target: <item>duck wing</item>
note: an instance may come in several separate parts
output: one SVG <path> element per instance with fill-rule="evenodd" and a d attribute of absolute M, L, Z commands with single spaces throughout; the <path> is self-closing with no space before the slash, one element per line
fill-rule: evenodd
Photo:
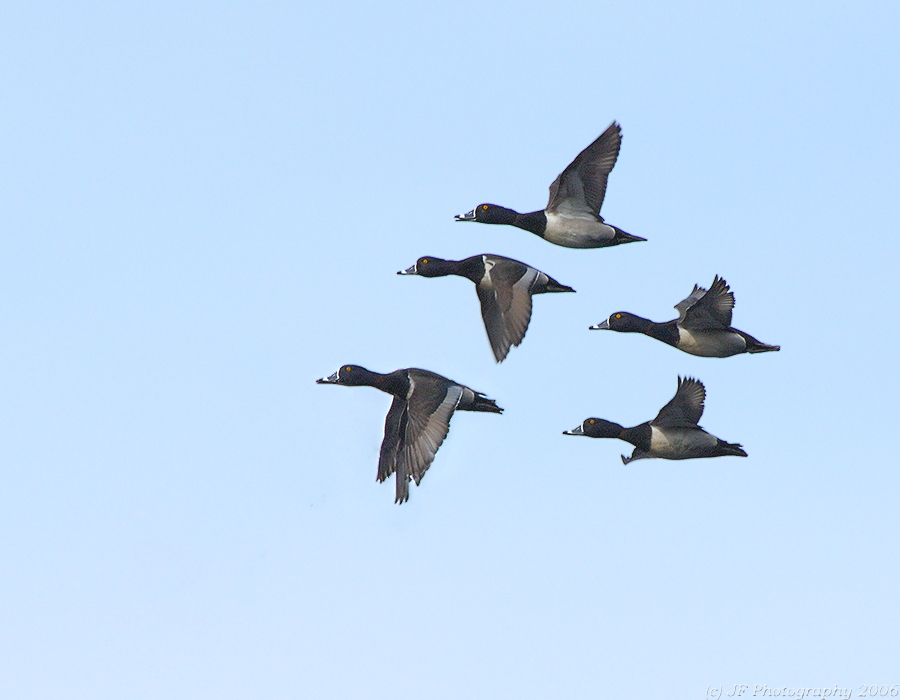
<path fill-rule="evenodd" d="M 397 488 L 397 503 L 408 499 L 408 478 L 412 478 L 418 485 L 433 460 L 438 449 L 448 434 L 450 418 L 457 407 L 463 394 L 463 388 L 436 374 L 410 370 L 411 391 L 405 403 L 405 428 L 402 432 L 396 456 Z"/>
<path fill-rule="evenodd" d="M 674 307 L 679 313 L 678 323 L 680 324 L 684 321 L 687 311 L 699 301 L 706 293 L 707 289 L 699 286 L 695 284 L 691 293 Z"/>
<path fill-rule="evenodd" d="M 395 472 L 397 465 L 397 456 L 406 431 L 407 417 L 407 401 L 395 396 L 385 420 L 384 437 L 381 446 L 377 478 L 377 482 L 383 482 Z"/>
<path fill-rule="evenodd" d="M 590 218 L 598 216 L 605 196 L 608 177 L 616 162 L 621 144 L 621 127 L 614 121 L 599 137 L 579 154 L 556 179 L 550 187 L 549 201 L 546 210 L 580 218 Z"/>
<path fill-rule="evenodd" d="M 650 453 L 639 448 L 635 447 L 633 451 L 631 456 L 620 455 L 624 465 L 636 460 L 643 459 L 652 458 L 654 457 Z"/>
<path fill-rule="evenodd" d="M 530 322 L 532 311 L 531 288 L 542 273 L 521 262 L 505 258 L 499 260 L 486 257 L 485 261 L 486 275 L 476 286 L 481 305 L 482 315 L 490 343 L 497 362 L 502 362 L 507 355 L 511 346 L 518 346 L 523 340 Z"/>
<path fill-rule="evenodd" d="M 679 313 L 678 325 L 690 330 L 721 329 L 730 328 L 735 300 L 733 292 L 729 292 L 729 287 L 725 280 L 716 275 L 709 291 L 696 285 L 691 294 L 675 306 Z"/>
<path fill-rule="evenodd" d="M 703 413 L 706 392 L 703 384 L 698 380 L 687 377 L 683 379 L 679 375 L 678 386 L 675 396 L 659 412 L 655 419 L 650 423 L 660 427 L 696 427 Z"/>

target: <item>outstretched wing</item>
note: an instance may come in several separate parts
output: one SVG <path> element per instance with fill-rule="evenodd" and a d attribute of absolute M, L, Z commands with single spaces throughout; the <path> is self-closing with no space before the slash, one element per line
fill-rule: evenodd
<path fill-rule="evenodd" d="M 457 407 L 463 394 L 463 387 L 455 384 L 446 384 L 447 380 L 437 376 L 423 375 L 410 373 L 411 392 L 407 400 L 406 427 L 397 455 L 398 501 L 400 500 L 400 477 L 412 478 L 418 485 L 433 460 L 438 449 L 448 434 L 450 418 Z"/>
<path fill-rule="evenodd" d="M 388 413 L 385 422 L 384 437 L 381 447 L 377 478 L 377 482 L 382 482 L 393 474 L 397 465 L 397 458 L 403 435 L 405 434 L 407 417 L 406 412 L 407 404 L 405 400 L 395 396 Z"/>
<path fill-rule="evenodd" d="M 691 295 L 674 307 L 680 312 L 678 324 L 689 330 L 727 329 L 731 327 L 732 313 L 735 301 L 734 296 L 725 280 L 716 275 L 712 284 L 708 291 L 695 285 Z"/>
<path fill-rule="evenodd" d="M 542 273 L 520 262 L 508 258 L 498 261 L 486 260 L 486 264 L 493 263 L 488 269 L 488 278 L 479 283 L 476 287 L 481 305 L 484 323 L 495 358 L 499 363 L 507 356 L 510 346 L 518 346 L 524 338 L 530 322 L 532 311 L 531 288 L 535 281 Z"/>
<path fill-rule="evenodd" d="M 693 290 L 688 296 L 673 307 L 679 312 L 679 317 L 678 322 L 681 323 L 684 321 L 687 311 L 701 299 L 707 292 L 706 288 L 701 287 L 695 284 Z"/>
<path fill-rule="evenodd" d="M 556 179 L 550 187 L 549 201 L 546 210 L 583 218 L 587 216 L 597 216 L 604 200 L 608 177 L 616 162 L 621 144 L 621 127 L 614 121 L 599 137 L 579 154 L 575 159 Z"/>
<path fill-rule="evenodd" d="M 687 377 L 683 379 L 678 376 L 678 388 L 674 397 L 660 411 L 656 417 L 651 423 L 661 427 L 696 427 L 703 413 L 705 397 L 705 386 L 698 380 Z"/>

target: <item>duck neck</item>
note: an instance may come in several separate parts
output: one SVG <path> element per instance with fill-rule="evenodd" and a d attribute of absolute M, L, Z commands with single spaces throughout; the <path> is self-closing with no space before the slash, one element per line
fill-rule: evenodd
<path fill-rule="evenodd" d="M 391 373 L 383 374 L 369 371 L 365 384 L 400 398 L 406 398 L 409 387 L 409 378 L 406 370 L 397 370 Z"/>
<path fill-rule="evenodd" d="M 650 422 L 646 422 L 631 428 L 623 429 L 619 437 L 623 440 L 630 443 L 641 450 L 650 451 L 651 433 Z"/>
<path fill-rule="evenodd" d="M 477 284 L 483 279 L 485 270 L 484 260 L 482 255 L 477 255 L 458 261 L 451 261 L 453 266 L 452 271 L 448 273 L 464 277 Z"/>
<path fill-rule="evenodd" d="M 649 322 L 651 327 L 647 335 L 672 346 L 677 346 L 680 336 L 675 321 L 661 323 Z"/>
<path fill-rule="evenodd" d="M 663 323 L 655 322 L 645 318 L 637 316 L 632 316 L 628 327 L 620 329 L 623 332 L 636 332 L 641 333 L 673 346 L 676 346 L 679 339 L 679 334 L 674 322 Z"/>
<path fill-rule="evenodd" d="M 522 214 L 515 212 L 515 219 L 511 224 L 517 227 L 526 230 L 542 237 L 544 237 L 547 222 L 546 213 L 542 210 Z"/>
<path fill-rule="evenodd" d="M 466 277 L 470 276 L 467 271 L 468 264 L 474 258 L 468 258 L 461 261 L 433 259 L 429 262 L 427 268 L 419 271 L 419 274 L 426 277 L 441 277 L 453 275 L 457 275 Z M 480 261 L 480 256 L 476 256 Z"/>

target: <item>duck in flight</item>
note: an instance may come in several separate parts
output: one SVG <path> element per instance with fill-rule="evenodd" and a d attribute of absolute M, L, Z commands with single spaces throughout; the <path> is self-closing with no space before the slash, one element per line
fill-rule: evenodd
<path fill-rule="evenodd" d="M 631 428 L 625 428 L 617 423 L 597 418 L 588 418 L 573 430 L 563 432 L 564 435 L 579 435 L 597 438 L 617 438 L 633 444 L 635 448 L 630 457 L 622 456 L 623 465 L 637 459 L 656 458 L 676 460 L 725 456 L 748 457 L 741 445 L 724 441 L 706 432 L 698 424 L 704 410 L 705 388 L 700 381 L 690 378 L 682 379 L 679 375 L 677 392 L 672 400 L 663 407 L 654 419 Z"/>
<path fill-rule="evenodd" d="M 475 283 L 485 327 L 492 350 L 498 363 L 504 360 L 511 346 L 518 346 L 522 341 L 529 325 L 532 311 L 532 295 L 554 292 L 575 292 L 572 288 L 561 284 L 546 274 L 524 263 L 498 255 L 483 254 L 456 261 L 427 256 L 419 258 L 413 266 L 396 274 L 430 277 L 441 277 L 451 275 L 463 276 Z"/>
<path fill-rule="evenodd" d="M 614 121 L 599 137 L 579 154 L 552 183 L 546 209 L 523 214 L 498 205 L 483 203 L 466 214 L 455 216 L 456 221 L 472 221 L 482 223 L 512 225 L 531 232 L 554 244 L 571 248 L 599 248 L 646 240 L 606 223 L 599 213 L 605 196 L 608 177 L 616 162 L 620 148 L 622 135 L 620 125 Z"/>
<path fill-rule="evenodd" d="M 502 413 L 503 409 L 485 395 L 433 372 L 415 368 L 401 369 L 385 374 L 370 371 L 357 365 L 344 365 L 331 376 L 317 380 L 317 384 L 338 384 L 346 386 L 369 386 L 393 395 L 393 401 L 386 417 L 384 435 L 380 453 L 377 478 L 380 483 L 396 473 L 396 504 L 408 501 L 410 478 L 418 485 L 432 462 L 438 449 L 448 434 L 450 418 L 456 410 Z"/>
<path fill-rule="evenodd" d="M 593 330 L 606 330 L 641 333 L 673 346 L 689 354 L 706 357 L 726 357 L 743 353 L 760 353 L 780 350 L 780 346 L 762 343 L 749 334 L 731 327 L 732 313 L 735 302 L 734 296 L 725 280 L 716 275 L 709 290 L 695 285 L 690 295 L 675 306 L 679 313 L 679 318 L 668 322 L 655 322 L 627 312 L 617 312 L 609 316 L 607 320 L 589 327 Z"/>

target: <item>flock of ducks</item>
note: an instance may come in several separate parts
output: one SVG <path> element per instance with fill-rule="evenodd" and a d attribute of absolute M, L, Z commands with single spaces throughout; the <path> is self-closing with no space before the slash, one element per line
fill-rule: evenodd
<path fill-rule="evenodd" d="M 484 394 L 433 372 L 412 367 L 381 375 L 356 365 L 346 365 L 316 383 L 374 387 L 394 396 L 386 418 L 377 476 L 379 483 L 396 474 L 396 504 L 408 501 L 410 479 L 419 484 L 448 432 L 450 419 L 456 410 L 502 413 L 503 409 Z M 551 185 L 547 208 L 525 214 L 485 202 L 466 214 L 456 216 L 456 221 L 511 225 L 527 230 L 554 244 L 572 248 L 599 248 L 646 240 L 606 223 L 599 213 L 606 191 L 608 176 L 616 163 L 622 139 L 621 127 L 615 121 L 595 141 L 585 148 Z M 462 276 L 475 284 L 490 345 L 498 364 L 524 339 L 531 318 L 533 294 L 576 291 L 530 265 L 498 255 L 483 254 L 456 261 L 426 255 L 398 274 L 427 277 Z M 719 357 L 779 350 L 731 326 L 735 298 L 724 279 L 716 276 L 708 289 L 695 285 L 690 295 L 676 305 L 678 319 L 658 323 L 625 311 L 615 312 L 589 329 L 643 334 L 698 357 Z M 654 419 L 629 428 L 605 419 L 589 418 L 565 435 L 620 439 L 635 446 L 631 457 L 621 456 L 624 464 L 643 458 L 683 459 L 725 456 L 747 456 L 741 445 L 724 441 L 703 430 L 698 424 L 704 410 L 705 388 L 699 380 L 679 377 L 676 393 Z"/>

